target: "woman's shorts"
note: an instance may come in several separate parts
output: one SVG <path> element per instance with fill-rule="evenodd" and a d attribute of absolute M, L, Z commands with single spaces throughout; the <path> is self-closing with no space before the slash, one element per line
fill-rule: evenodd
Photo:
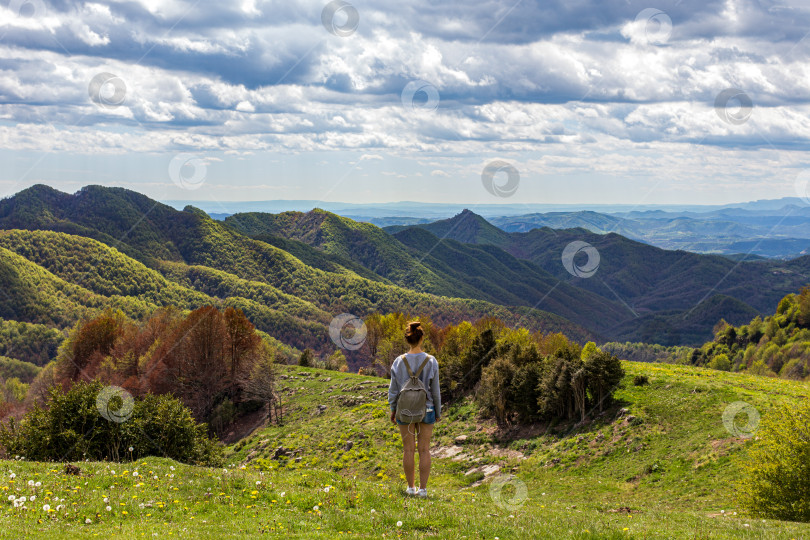
<path fill-rule="evenodd" d="M 426 410 L 426 414 L 421 423 L 428 424 L 434 424 L 436 420 L 435 415 L 435 411 L 433 408 L 429 408 Z M 397 425 L 405 425 L 408 423 L 400 422 L 397 418 Z"/>

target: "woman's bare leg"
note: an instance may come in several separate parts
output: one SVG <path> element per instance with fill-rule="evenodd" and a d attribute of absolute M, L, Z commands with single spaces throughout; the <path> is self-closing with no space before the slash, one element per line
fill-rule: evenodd
<path fill-rule="evenodd" d="M 399 425 L 404 448 L 403 465 L 408 487 L 414 487 L 415 483 L 415 449 L 416 443 L 414 433 L 418 425 L 406 425 Z M 421 453 L 420 455 L 420 468 L 421 466 Z"/>
<path fill-rule="evenodd" d="M 419 423 L 418 440 L 419 463 L 420 479 L 420 488 L 426 488 L 431 468 L 430 443 L 433 429 L 433 424 Z"/>

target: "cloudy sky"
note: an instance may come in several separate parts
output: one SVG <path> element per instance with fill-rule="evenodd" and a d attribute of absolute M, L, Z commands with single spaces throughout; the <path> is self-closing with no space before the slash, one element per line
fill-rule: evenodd
<path fill-rule="evenodd" d="M 484 0 L 477 2 L 284 1 L 238 0 L 231 2 L 163 0 L 84 2 L 73 0 L 0 0 L 0 197 L 41 182 L 72 193 L 87 184 L 125 186 L 159 199 L 220 200 L 308 199 L 350 202 L 419 201 L 463 203 L 722 203 L 807 194 L 810 130 L 810 5 L 804 0 L 591 0 Z"/>

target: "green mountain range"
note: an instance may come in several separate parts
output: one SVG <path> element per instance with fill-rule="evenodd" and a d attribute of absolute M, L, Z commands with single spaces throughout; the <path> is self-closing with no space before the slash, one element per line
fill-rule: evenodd
<path fill-rule="evenodd" d="M 333 348 L 327 329 L 334 316 L 346 312 L 363 317 L 375 312 L 399 312 L 430 317 L 438 325 L 491 316 L 538 331 L 563 333 L 576 340 L 619 341 L 698 345 L 712 338 L 711 328 L 722 318 L 736 326 L 771 311 L 781 298 L 810 282 L 810 256 L 788 261 L 734 261 L 724 257 L 664 250 L 614 234 L 600 235 L 581 229 L 537 229 L 509 234 L 468 210 L 448 220 L 412 226 L 381 228 L 324 211 L 235 214 L 219 222 L 191 205 L 180 211 L 127 189 L 88 186 L 71 195 L 38 184 L 0 202 L 0 318 L 62 329 L 107 307 L 118 308 L 131 317 L 140 317 L 160 306 L 173 305 L 187 310 L 208 304 L 237 307 L 292 356 L 306 347 L 327 355 Z M 561 254 L 573 241 L 587 242 L 599 251 L 600 265 L 592 278 L 575 277 L 562 265 Z"/>
<path fill-rule="evenodd" d="M 142 316 L 157 307 L 172 304 L 189 310 L 209 303 L 241 307 L 258 328 L 294 350 L 308 347 L 324 353 L 335 349 L 328 336 L 328 325 L 335 316 L 346 311 L 362 317 L 375 312 L 399 311 L 426 316 L 441 324 L 489 316 L 547 332 L 560 331 L 583 340 L 598 334 L 550 312 L 523 306 L 512 307 L 471 297 L 439 295 L 432 291 L 449 290 L 448 276 L 433 274 L 426 268 L 417 268 L 410 287 L 398 285 L 378 266 L 379 273 L 336 253 L 298 241 L 275 238 L 255 239 L 191 206 L 179 211 L 127 189 L 87 186 L 72 196 L 39 184 L 0 202 L 0 318 L 67 328 L 83 317 L 107 307 L 119 308 L 132 317 Z M 391 243 L 381 261 L 396 256 L 397 244 Z M 380 229 L 376 230 L 380 240 L 391 238 Z M 364 262 L 371 265 L 373 254 Z"/>

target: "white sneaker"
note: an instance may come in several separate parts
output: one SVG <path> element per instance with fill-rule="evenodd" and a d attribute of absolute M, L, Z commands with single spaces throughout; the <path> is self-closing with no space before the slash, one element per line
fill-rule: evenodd
<path fill-rule="evenodd" d="M 418 494 L 417 493 L 417 488 L 415 487 L 408 487 L 406 490 L 406 495 L 410 495 L 410 496 Z"/>
<path fill-rule="evenodd" d="M 420 488 L 417 493 L 417 496 L 422 498 L 426 498 L 427 496 L 427 492 L 426 488 Z"/>

